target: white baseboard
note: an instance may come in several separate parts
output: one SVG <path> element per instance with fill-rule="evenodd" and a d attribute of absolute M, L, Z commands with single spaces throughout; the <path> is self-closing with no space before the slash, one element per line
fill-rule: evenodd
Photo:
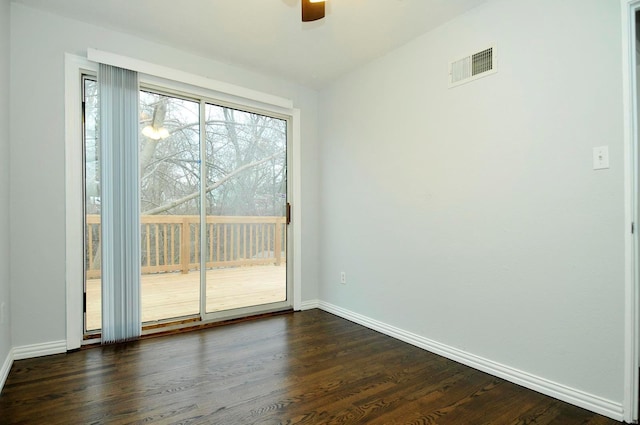
<path fill-rule="evenodd" d="M 10 349 L 5 360 L 2 365 L 2 367 L 0 370 L 0 392 L 1 392 L 3 388 L 9 373 L 13 364 L 14 357 L 13 356 L 13 351 L 14 350 Z"/>
<path fill-rule="evenodd" d="M 66 353 L 67 349 L 67 344 L 65 340 L 54 341 L 17 347 L 13 347 L 13 356 L 14 360 L 19 360 L 55 354 Z"/>
<path fill-rule="evenodd" d="M 318 308 L 410 344 L 487 373 L 549 396 L 583 408 L 619 421 L 624 420 L 624 410 L 622 404 L 605 399 L 513 368 L 437 342 L 351 311 L 322 301 L 318 301 Z"/>
<path fill-rule="evenodd" d="M 312 300 L 302 301 L 300 305 L 300 309 L 301 311 L 308 310 L 316 308 L 319 308 L 320 302 L 319 300 L 316 299 Z"/>

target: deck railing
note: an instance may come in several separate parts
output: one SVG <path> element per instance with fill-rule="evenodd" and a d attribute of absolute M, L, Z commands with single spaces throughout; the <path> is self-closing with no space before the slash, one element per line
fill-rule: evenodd
<path fill-rule="evenodd" d="M 207 216 L 205 227 L 205 263 L 207 268 L 274 264 L 279 265 L 286 261 L 286 217 L 260 217 Z M 141 220 L 141 274 L 181 271 L 183 274 L 200 268 L 201 235 L 200 216 L 182 215 L 142 215 Z M 101 232 L 99 215 L 86 215 L 86 268 L 87 278 L 100 278 L 100 244 Z"/>

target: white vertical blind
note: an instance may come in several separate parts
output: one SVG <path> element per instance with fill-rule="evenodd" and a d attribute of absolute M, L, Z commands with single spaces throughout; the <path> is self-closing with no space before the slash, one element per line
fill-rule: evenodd
<path fill-rule="evenodd" d="M 136 338 L 141 335 L 140 266 L 140 228 L 138 142 L 138 76 L 136 72 L 100 63 L 98 75 L 100 106 L 101 198 L 102 232 L 102 342 L 106 343 Z"/>

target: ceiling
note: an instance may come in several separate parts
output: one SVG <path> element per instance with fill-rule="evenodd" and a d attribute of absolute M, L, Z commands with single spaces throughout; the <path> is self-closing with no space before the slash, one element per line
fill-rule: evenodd
<path fill-rule="evenodd" d="M 200 55 L 246 67 L 271 75 L 282 77 L 313 88 L 319 88 L 336 78 L 404 44 L 414 38 L 444 23 L 488 0 L 327 0 L 325 19 L 307 23 L 301 23 L 300 0 L 20 0 L 12 1 L 104 27 L 124 32 Z"/>

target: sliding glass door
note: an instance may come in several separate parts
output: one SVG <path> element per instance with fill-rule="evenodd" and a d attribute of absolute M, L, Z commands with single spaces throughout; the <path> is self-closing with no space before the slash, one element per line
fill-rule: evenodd
<path fill-rule="evenodd" d="M 215 104 L 205 98 L 156 89 L 140 90 L 139 125 L 141 254 L 141 314 L 143 326 L 189 321 L 215 320 L 291 307 L 291 298 L 287 284 L 287 144 L 289 127 L 287 118 Z M 101 327 L 101 290 L 100 161 L 99 154 L 97 85 L 93 76 L 83 79 L 84 99 L 85 211 L 85 334 L 98 333 Z"/>

